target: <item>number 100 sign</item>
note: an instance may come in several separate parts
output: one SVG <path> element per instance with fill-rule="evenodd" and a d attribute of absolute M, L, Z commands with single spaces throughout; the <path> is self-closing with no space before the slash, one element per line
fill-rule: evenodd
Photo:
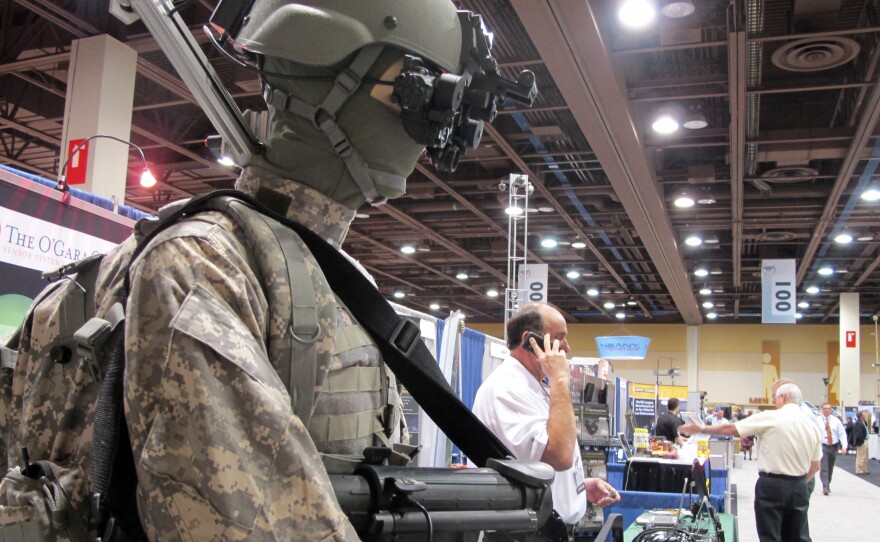
<path fill-rule="evenodd" d="M 783 260 L 762 260 L 762 323 L 796 323 L 796 271 L 794 258 Z"/>

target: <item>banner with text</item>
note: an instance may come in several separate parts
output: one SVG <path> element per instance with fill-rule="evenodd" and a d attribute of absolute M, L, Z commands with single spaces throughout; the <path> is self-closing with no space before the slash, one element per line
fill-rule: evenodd
<path fill-rule="evenodd" d="M 774 259 L 772 260 L 762 260 L 761 270 L 762 288 L 762 323 L 796 324 L 796 268 L 794 259 Z"/>
<path fill-rule="evenodd" d="M 528 302 L 547 302 L 548 264 L 523 264 L 519 266 L 518 275 L 518 287 L 522 292 L 518 301 L 520 306 Z"/>

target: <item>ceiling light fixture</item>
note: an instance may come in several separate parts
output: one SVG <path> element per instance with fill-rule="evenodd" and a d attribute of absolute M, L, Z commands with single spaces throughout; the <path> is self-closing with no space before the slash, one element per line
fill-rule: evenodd
<path fill-rule="evenodd" d="M 440 309 L 440 307 L 439 303 L 434 302 L 429 305 L 430 310 L 435 310 L 435 311 Z"/>
<path fill-rule="evenodd" d="M 615 315 L 616 318 L 620 320 L 624 319 L 626 318 L 626 314 L 623 312 L 617 312 Z"/>
<path fill-rule="evenodd" d="M 695 12 L 695 6 L 691 0 L 661 0 L 660 5 L 660 13 L 669 18 L 681 18 L 689 16 Z"/>
<path fill-rule="evenodd" d="M 626 28 L 635 29 L 643 28 L 649 24 L 653 19 L 655 15 L 655 11 L 653 5 L 647 0 L 623 0 L 618 10 L 618 17 L 620 21 Z"/>
<path fill-rule="evenodd" d="M 694 199 L 687 194 L 683 193 L 676 197 L 673 203 L 675 207 L 682 208 L 688 208 L 693 207 L 695 202 Z"/>
<path fill-rule="evenodd" d="M 590 288 L 586 291 L 587 295 L 591 297 L 595 297 L 599 295 L 599 290 L 593 287 L 594 288 Z"/>
<path fill-rule="evenodd" d="M 691 234 L 686 237 L 685 242 L 688 246 L 695 247 L 700 246 L 703 242 L 702 238 L 696 234 Z"/>
<path fill-rule="evenodd" d="M 460 280 L 466 280 L 470 277 L 466 271 L 461 271 L 456 274 L 456 278 Z"/>
<path fill-rule="evenodd" d="M 853 236 L 847 233 L 840 233 L 834 237 L 834 241 L 839 244 L 850 244 L 853 240 Z"/>
<path fill-rule="evenodd" d="M 862 234 L 857 237 L 856 240 L 860 242 L 864 242 L 873 241 L 875 237 L 871 234 Z"/>
<path fill-rule="evenodd" d="M 577 249 L 581 249 L 586 248 L 586 243 L 585 243 L 581 241 L 576 241 L 571 244 L 571 247 Z"/>
<path fill-rule="evenodd" d="M 487 291 L 486 295 L 491 298 L 493 298 L 498 297 L 499 293 L 497 289 L 493 288 L 492 288 Z"/>
<path fill-rule="evenodd" d="M 393 293 L 393 297 L 397 299 L 401 299 L 405 297 L 406 296 L 405 292 L 401 291 L 396 291 Z"/>
<path fill-rule="evenodd" d="M 803 314 L 799 312 L 798 311 L 795 315 L 796 320 L 797 319 L 801 319 L 803 318 Z"/>
<path fill-rule="evenodd" d="M 541 241 L 541 246 L 545 248 L 553 248 L 557 247 L 558 243 L 555 239 L 551 238 L 546 238 Z"/>
<path fill-rule="evenodd" d="M 652 124 L 652 128 L 656 133 L 664 135 L 675 133 L 679 127 L 679 122 L 670 114 L 664 113 L 655 118 Z"/>
<path fill-rule="evenodd" d="M 711 320 L 712 320 L 716 319 L 718 315 L 714 312 L 710 312 L 706 314 L 706 317 Z"/>
<path fill-rule="evenodd" d="M 217 162 L 221 165 L 227 167 L 232 167 L 237 165 L 233 159 L 230 157 L 225 155 L 218 158 Z"/>
<path fill-rule="evenodd" d="M 694 272 L 694 275 L 698 277 L 704 277 L 709 275 L 709 271 L 703 267 L 699 267 L 701 268 L 697 268 Z"/>
<path fill-rule="evenodd" d="M 409 254 L 413 254 L 416 252 L 416 248 L 411 245 L 405 245 L 400 248 L 402 253 L 409 255 Z"/>
<path fill-rule="evenodd" d="M 711 289 L 707 287 L 704 287 L 700 289 L 699 292 L 701 295 L 711 295 L 712 291 Z"/>
<path fill-rule="evenodd" d="M 715 307 L 714 303 L 710 301 L 706 301 L 702 303 L 703 308 L 710 309 Z"/>
<path fill-rule="evenodd" d="M 876 187 L 872 187 L 867 190 L 860 195 L 861 199 L 865 201 L 871 202 L 875 202 L 880 200 L 880 191 Z"/>
<path fill-rule="evenodd" d="M 802 301 L 797 304 L 798 309 L 799 308 L 808 308 L 810 307 L 810 303 L 805 301 Z"/>
<path fill-rule="evenodd" d="M 575 270 L 571 270 L 566 273 L 567 278 L 572 279 L 576 279 L 580 277 L 580 273 Z"/>
<path fill-rule="evenodd" d="M 721 275 L 723 272 L 721 268 L 716 266 L 711 269 L 710 272 L 711 275 Z"/>
<path fill-rule="evenodd" d="M 615 307 L 615 303 L 608 301 L 610 302 L 605 302 L 603 306 L 606 309 L 612 309 Z"/>
<path fill-rule="evenodd" d="M 820 292 L 820 288 L 814 285 L 808 286 L 805 290 L 807 294 L 814 295 L 819 293 Z"/>
<path fill-rule="evenodd" d="M 685 118 L 682 124 L 683 127 L 690 130 L 697 130 L 705 128 L 708 126 L 708 122 L 703 114 L 699 111 L 695 111 L 688 114 Z"/>
<path fill-rule="evenodd" d="M 523 209 L 519 207 L 514 205 L 506 208 L 505 213 L 510 216 L 518 216 L 523 214 Z"/>
<path fill-rule="evenodd" d="M 834 269 L 832 267 L 828 266 L 824 266 L 818 269 L 818 274 L 824 276 L 828 276 L 833 274 L 834 273 Z"/>

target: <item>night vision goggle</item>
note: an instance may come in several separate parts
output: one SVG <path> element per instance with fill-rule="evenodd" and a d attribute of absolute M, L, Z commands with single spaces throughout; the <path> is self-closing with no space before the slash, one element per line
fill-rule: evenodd
<path fill-rule="evenodd" d="M 500 75 L 496 60 L 490 54 L 490 36 L 485 30 L 480 16 L 468 11 L 459 11 L 458 14 L 463 31 L 462 58 L 463 71 L 461 75 L 443 73 L 438 69 L 432 69 L 421 57 L 406 55 L 402 71 L 394 80 L 392 100 L 401 107 L 400 115 L 408 135 L 417 142 L 425 145 L 432 163 L 438 170 L 451 172 L 457 168 L 460 158 L 467 148 L 477 148 L 482 137 L 484 122 L 492 122 L 496 116 L 498 107 L 507 97 L 530 106 L 534 103 L 537 92 L 534 73 L 527 70 L 521 72 L 515 82 Z"/>

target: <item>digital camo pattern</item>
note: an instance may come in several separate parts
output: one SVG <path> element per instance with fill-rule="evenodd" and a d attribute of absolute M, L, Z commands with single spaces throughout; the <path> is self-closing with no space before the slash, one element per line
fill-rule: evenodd
<path fill-rule="evenodd" d="M 142 522 L 149 537 L 154 540 L 197 539 L 204 540 L 357 540 L 357 536 L 337 504 L 316 448 L 299 418 L 293 413 L 286 387 L 269 358 L 266 346 L 269 327 L 268 302 L 255 271 L 253 259 L 227 216 L 209 212 L 209 223 L 199 216 L 168 228 L 153 241 L 133 268 L 126 337 L 128 367 L 125 393 L 128 421 L 139 478 L 138 493 Z"/>
<path fill-rule="evenodd" d="M 256 166 L 250 166 L 244 170 L 236 183 L 237 189 L 250 194 L 256 194 L 259 188 L 266 188 L 291 198 L 292 204 L 286 214 L 286 218 L 302 224 L 318 234 L 336 248 L 340 248 L 350 225 L 355 215 L 355 210 L 348 208 L 304 185 L 282 178 Z"/>

